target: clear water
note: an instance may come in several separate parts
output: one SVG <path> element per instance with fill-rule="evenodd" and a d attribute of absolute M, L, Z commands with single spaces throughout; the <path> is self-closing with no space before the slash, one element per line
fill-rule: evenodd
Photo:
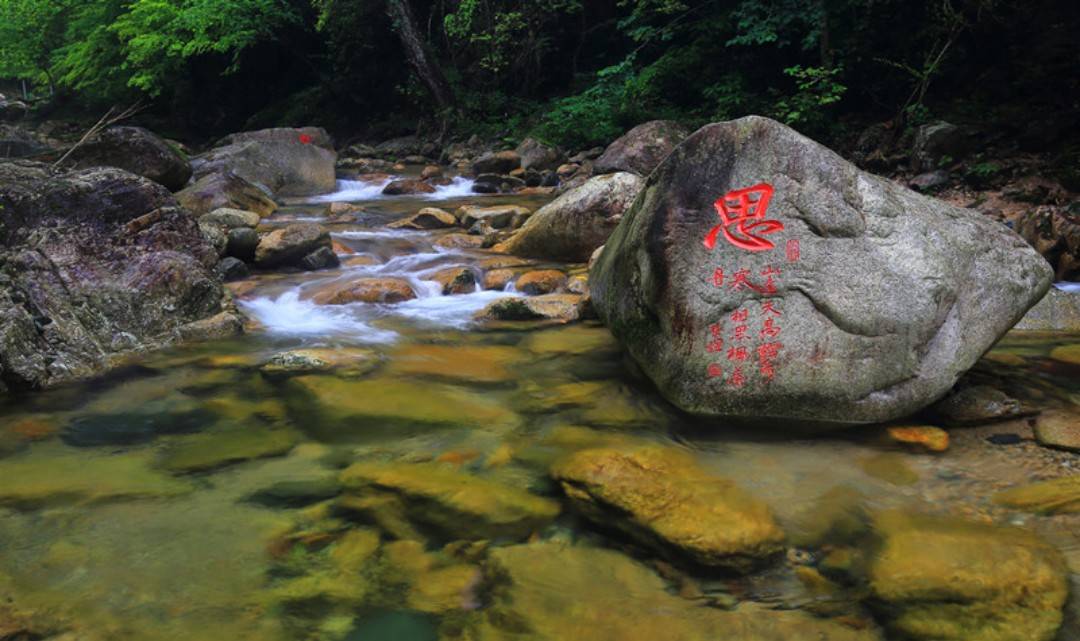
<path fill-rule="evenodd" d="M 427 461 L 541 495 L 559 497 L 545 470 L 556 456 L 609 439 L 633 438 L 683 448 L 715 475 L 729 478 L 768 503 L 789 535 L 797 539 L 813 510 L 846 509 L 836 488 L 858 490 L 865 506 L 910 508 L 1032 528 L 1063 549 L 1073 571 L 1080 569 L 1080 520 L 1073 516 L 1038 517 L 997 508 L 987 499 L 1000 488 L 1075 471 L 1073 455 L 1045 450 L 1027 440 L 1012 446 L 990 446 L 985 437 L 1002 431 L 1031 436 L 1026 421 L 954 430 L 948 454 L 917 453 L 886 442 L 871 427 L 813 439 L 785 432 L 783 424 L 765 434 L 692 421 L 671 410 L 646 383 L 633 377 L 612 337 L 598 324 L 481 326 L 471 320 L 476 311 L 505 292 L 438 293 L 429 276 L 439 268 L 464 265 L 481 273 L 489 253 L 469 250 L 440 251 L 433 243 L 441 233 L 385 230 L 384 224 L 431 202 L 414 198 L 386 198 L 347 182 L 325 201 L 351 196 L 365 208 L 358 223 L 331 225 L 335 239 L 355 255 L 371 256 L 374 263 L 309 274 L 269 274 L 235 285 L 239 304 L 257 322 L 243 339 L 181 347 L 137 360 L 100 379 L 10 401 L 0 409 L 0 636 L 9 605 L 43 636 L 68 630 L 78 639 L 326 640 L 405 641 L 446 638 L 491 602 L 482 584 L 438 611 L 418 607 L 413 589 L 384 577 L 409 571 L 386 535 L 370 563 L 383 569 L 327 578 L 325 544 L 354 527 L 317 498 L 298 506 L 252 499 L 281 481 L 317 483 L 352 461 Z M 1049 351 L 1080 336 L 1009 336 L 977 366 L 975 374 L 1036 407 L 1076 410 L 1080 395 L 1079 370 L 1048 358 Z M 807 610 L 815 599 L 783 563 L 778 568 L 741 578 L 689 571 L 700 590 L 752 607 Z M 370 275 L 406 277 L 420 296 L 398 305 L 316 306 L 306 295 L 335 281 Z M 337 370 L 312 377 L 314 388 L 258 369 L 272 355 L 299 348 L 330 349 L 347 363 Z M 628 551 L 622 540 L 565 515 L 538 538 Z M 286 436 L 287 446 L 271 451 L 240 444 L 238 457 L 192 472 L 177 467 L 181 452 L 220 455 L 242 431 L 268 441 Z M 440 416 L 439 423 L 356 420 L 348 408 L 383 395 L 410 417 Z M 467 196 L 447 191 L 441 205 L 451 209 L 465 202 L 542 204 L 543 199 Z M 265 222 L 275 225 L 298 219 L 324 219 L 319 205 L 289 207 Z M 304 576 L 332 582 L 318 597 L 282 596 Z M 443 574 L 422 574 L 418 581 L 437 590 Z M 434 366 L 415 365 L 426 353 L 438 354 Z M 444 541 L 431 540 L 427 552 L 436 558 Z"/>

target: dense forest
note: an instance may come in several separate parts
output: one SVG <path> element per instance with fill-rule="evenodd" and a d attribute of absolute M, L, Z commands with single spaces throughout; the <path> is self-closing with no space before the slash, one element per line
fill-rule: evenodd
<path fill-rule="evenodd" d="M 571 148 L 606 143 L 634 124 L 653 118 L 679 119 L 692 125 L 754 113 L 768 115 L 833 144 L 851 143 L 866 123 L 884 123 L 897 139 L 912 126 L 939 118 L 975 124 L 1071 163 L 1077 154 L 1075 137 L 1061 136 L 1073 123 L 1079 92 L 1077 36 L 1080 31 L 1080 6 L 1073 2 L 997 0 L 406 0 L 1 0 L 0 5 L 0 78 L 26 81 L 27 90 L 61 111 L 143 101 L 165 132 L 197 139 L 263 126 L 321 123 L 340 136 L 377 138 L 406 133 L 516 140 L 528 134 Z"/>

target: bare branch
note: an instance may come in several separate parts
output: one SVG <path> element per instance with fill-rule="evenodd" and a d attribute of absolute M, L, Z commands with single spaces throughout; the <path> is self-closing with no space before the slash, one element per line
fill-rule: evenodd
<path fill-rule="evenodd" d="M 116 106 L 110 107 L 108 111 L 91 127 L 84 133 L 82 137 L 57 160 L 53 165 L 54 168 L 59 168 L 68 157 L 77 149 L 84 144 L 90 139 L 106 128 L 131 117 L 143 110 L 145 107 L 140 100 L 117 114 L 116 111 Z"/>

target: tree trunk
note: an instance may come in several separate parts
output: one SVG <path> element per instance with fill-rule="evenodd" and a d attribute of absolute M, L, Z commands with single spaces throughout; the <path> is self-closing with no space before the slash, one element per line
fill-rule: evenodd
<path fill-rule="evenodd" d="M 388 11 L 395 24 L 396 29 L 411 65 L 431 93 L 442 110 L 452 108 L 455 102 L 452 90 L 438 66 L 432 61 L 416 24 L 415 18 L 408 0 L 387 0 Z"/>

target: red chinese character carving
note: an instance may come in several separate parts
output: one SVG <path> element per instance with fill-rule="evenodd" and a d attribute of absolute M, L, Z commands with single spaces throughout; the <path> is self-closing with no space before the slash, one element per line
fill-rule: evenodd
<path fill-rule="evenodd" d="M 797 262 L 800 258 L 800 244 L 799 239 L 795 238 L 796 239 L 789 239 L 786 244 L 786 257 L 788 262 Z"/>
<path fill-rule="evenodd" d="M 748 278 L 750 274 L 749 270 L 745 269 L 738 269 L 733 275 L 730 287 L 732 290 L 749 289 L 757 291 L 758 288 L 749 282 Z"/>
<path fill-rule="evenodd" d="M 771 381 L 775 375 L 775 369 L 773 361 L 778 355 L 779 351 L 782 347 L 782 344 L 777 342 L 772 342 L 759 345 L 757 349 L 757 353 L 759 361 L 759 368 L 760 372 L 765 379 Z"/>
<path fill-rule="evenodd" d="M 716 338 L 720 338 L 722 334 L 722 323 L 712 323 L 709 328 L 712 337 Z"/>
<path fill-rule="evenodd" d="M 784 229 L 781 221 L 765 219 L 766 212 L 774 190 L 770 184 L 762 183 L 748 188 L 731 191 L 715 201 L 714 206 L 722 223 L 711 229 L 704 239 L 704 246 L 711 250 L 715 245 L 717 235 L 722 233 L 729 242 L 737 247 L 750 251 L 765 251 L 773 248 L 775 244 L 762 237 Z"/>
<path fill-rule="evenodd" d="M 312 137 L 307 134 L 299 134 L 299 140 L 301 144 L 310 144 L 312 141 Z"/>
<path fill-rule="evenodd" d="M 748 338 L 746 334 L 748 327 L 745 325 L 741 325 L 734 327 L 734 331 L 733 340 L 745 340 Z"/>
<path fill-rule="evenodd" d="M 749 319 L 749 314 L 748 309 L 738 309 L 733 311 L 730 318 L 733 322 L 745 322 Z"/>
<path fill-rule="evenodd" d="M 722 268 L 716 268 L 713 273 L 712 279 L 715 287 L 720 287 L 724 284 L 724 272 Z"/>
<path fill-rule="evenodd" d="M 710 378 L 716 378 L 722 376 L 722 371 L 719 365 L 714 363 L 708 365 L 707 372 L 707 376 Z"/>
<path fill-rule="evenodd" d="M 759 291 L 769 294 L 773 294 L 777 292 L 773 277 L 781 275 L 781 270 L 770 266 L 765 267 L 760 274 L 766 278 L 765 284 Z"/>
<path fill-rule="evenodd" d="M 760 332 L 760 336 L 763 338 L 774 338 L 781 333 L 781 328 L 778 326 L 774 326 L 774 318 L 767 318 L 764 322 L 762 330 Z"/>
<path fill-rule="evenodd" d="M 770 314 L 777 316 L 781 316 L 781 312 L 775 308 L 772 301 L 767 300 L 763 301 L 761 311 L 763 316 Z"/>
<path fill-rule="evenodd" d="M 718 338 L 706 344 L 706 351 L 710 353 L 718 353 L 723 351 L 724 342 L 722 338 Z"/>
<path fill-rule="evenodd" d="M 734 387 L 742 387 L 745 382 L 745 378 L 742 372 L 742 367 L 736 367 L 728 380 L 729 384 Z"/>
<path fill-rule="evenodd" d="M 733 346 L 727 351 L 727 359 L 730 361 L 737 362 L 746 361 L 748 358 L 748 351 L 746 347 L 740 346 L 737 347 Z"/>

